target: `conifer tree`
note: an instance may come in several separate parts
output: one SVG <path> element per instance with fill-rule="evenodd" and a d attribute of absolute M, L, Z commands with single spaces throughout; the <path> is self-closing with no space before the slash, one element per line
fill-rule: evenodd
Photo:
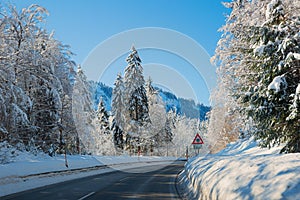
<path fill-rule="evenodd" d="M 125 112 L 124 95 L 123 97 L 124 91 L 124 86 L 123 79 L 120 73 L 119 73 L 116 80 L 114 84 L 115 88 L 113 89 L 112 102 L 112 106 L 113 120 L 112 129 L 114 137 L 114 143 L 117 148 L 122 149 L 124 148 L 124 140 L 123 136 L 124 132 L 125 124 L 124 125 L 125 115 L 124 117 Z"/>
<path fill-rule="evenodd" d="M 148 100 L 146 94 L 145 85 L 145 81 L 143 75 L 143 69 L 141 63 L 141 59 L 140 59 L 136 50 L 133 46 L 129 55 L 126 60 L 128 64 L 125 70 L 125 78 L 124 83 L 125 87 L 124 94 L 125 109 L 126 117 L 125 115 L 126 123 L 126 138 L 127 148 L 134 147 L 136 150 L 141 142 L 140 133 L 143 128 L 150 122 L 149 116 L 148 105 Z"/>
<path fill-rule="evenodd" d="M 103 132 L 105 134 L 110 134 L 109 121 L 109 115 L 108 115 L 102 98 L 101 97 L 98 105 L 98 109 L 96 113 L 100 126 L 100 128 Z"/>
<path fill-rule="evenodd" d="M 128 65 L 125 70 L 125 99 L 127 107 L 127 111 L 129 111 L 130 119 L 135 121 L 136 122 L 141 124 L 149 121 L 148 106 L 148 102 L 146 94 L 145 86 L 145 82 L 143 74 L 143 69 L 141 65 L 141 61 L 136 50 L 133 45 L 131 52 L 128 56 L 126 60 L 128 64 Z"/>
<path fill-rule="evenodd" d="M 300 152 L 299 121 L 299 107 L 294 98 L 297 94 L 297 89 L 299 82 L 299 59 L 300 55 L 299 42 L 299 22 L 300 18 L 296 1 L 289 1 L 273 0 L 268 2 L 264 1 L 234 1 L 225 4 L 232 9 L 226 25 L 221 29 L 225 32 L 219 43 L 216 52 L 224 80 L 225 79 L 228 96 L 233 96 L 237 103 L 235 108 L 229 110 L 229 112 L 235 110 L 242 110 L 243 118 L 247 118 L 248 124 L 253 126 L 250 132 L 261 141 L 261 145 L 265 147 L 270 147 L 278 144 L 285 143 L 286 145 L 281 152 Z"/>

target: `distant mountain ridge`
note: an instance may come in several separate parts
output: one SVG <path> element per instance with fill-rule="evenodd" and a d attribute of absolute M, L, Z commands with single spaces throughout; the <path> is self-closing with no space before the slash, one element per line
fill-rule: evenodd
<path fill-rule="evenodd" d="M 206 119 L 206 114 L 211 110 L 211 106 L 206 106 L 202 104 L 196 104 L 193 100 L 189 99 L 179 98 L 177 96 L 170 92 L 165 91 L 161 88 L 155 87 L 159 92 L 159 93 L 163 100 L 166 105 L 166 111 L 172 110 L 176 111 L 177 114 L 184 115 L 189 118 L 198 118 L 202 121 Z M 107 111 L 111 111 L 111 106 L 112 92 L 113 88 L 109 86 L 108 86 L 101 82 L 89 81 L 90 85 L 90 92 L 91 90 L 92 97 L 94 104 L 94 108 L 96 111 L 100 100 L 101 97 L 102 99 L 105 104 Z"/>
<path fill-rule="evenodd" d="M 90 90 L 91 92 L 94 105 L 94 109 L 97 110 L 100 99 L 101 97 L 106 107 L 107 112 L 108 111 L 111 111 L 111 104 L 112 94 L 113 88 L 109 86 L 108 86 L 101 82 L 89 81 L 90 85 Z"/>

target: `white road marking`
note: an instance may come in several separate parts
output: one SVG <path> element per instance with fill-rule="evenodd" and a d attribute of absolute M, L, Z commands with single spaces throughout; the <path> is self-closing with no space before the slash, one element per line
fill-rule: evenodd
<path fill-rule="evenodd" d="M 77 200 L 83 200 L 94 194 L 96 192 L 92 192 L 84 196 Z"/>
<path fill-rule="evenodd" d="M 122 179 L 118 182 L 122 182 L 132 177 L 126 177 Z"/>

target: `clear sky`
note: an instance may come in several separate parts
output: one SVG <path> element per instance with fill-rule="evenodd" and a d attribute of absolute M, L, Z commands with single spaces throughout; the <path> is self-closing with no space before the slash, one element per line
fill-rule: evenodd
<path fill-rule="evenodd" d="M 217 31 L 225 22 L 225 15 L 229 11 L 221 5 L 221 0 L 139 0 L 57 0 L 8 0 L 12 3 L 19 9 L 26 7 L 32 4 L 37 4 L 46 8 L 50 14 L 47 19 L 46 26 L 49 32 L 55 29 L 55 38 L 71 46 L 71 50 L 77 55 L 72 58 L 79 64 L 84 63 L 91 51 L 99 44 L 116 34 L 133 29 L 147 27 L 158 27 L 173 30 L 183 34 L 195 41 L 205 49 L 209 56 L 213 55 L 218 40 L 222 34 Z M 197 100 L 208 105 L 209 92 L 202 80 L 195 78 L 188 78 L 192 71 L 183 76 L 196 91 Z M 159 54 L 159 50 L 151 54 L 144 50 L 140 52 L 140 56 L 146 66 L 150 63 L 161 63 L 171 68 L 176 65 L 171 55 L 165 54 L 165 58 L 173 61 L 163 63 L 164 53 Z M 103 79 L 108 85 L 112 85 L 115 75 L 121 69 L 117 69 L 109 75 L 111 79 Z M 114 63 L 120 65 L 124 69 L 126 65 L 124 54 L 120 56 Z M 184 74 L 179 70 L 185 65 L 182 59 L 176 63 L 182 62 L 180 66 L 174 67 L 179 74 Z M 150 56 L 155 54 L 154 58 Z M 170 87 L 164 84 L 166 88 Z M 179 91 L 177 95 L 181 96 Z M 136 46 L 137 50 L 140 47 Z"/>

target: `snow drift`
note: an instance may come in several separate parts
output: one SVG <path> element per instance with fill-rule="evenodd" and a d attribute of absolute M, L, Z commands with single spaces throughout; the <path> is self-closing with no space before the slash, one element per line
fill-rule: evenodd
<path fill-rule="evenodd" d="M 185 195 L 192 199 L 254 199 L 300 199 L 300 153 L 294 154 L 279 154 L 280 148 L 264 149 L 259 148 L 254 140 L 242 140 L 227 146 L 227 148 L 217 154 L 191 158 L 185 165 L 185 170 L 179 175 L 180 184 L 188 188 Z"/>

